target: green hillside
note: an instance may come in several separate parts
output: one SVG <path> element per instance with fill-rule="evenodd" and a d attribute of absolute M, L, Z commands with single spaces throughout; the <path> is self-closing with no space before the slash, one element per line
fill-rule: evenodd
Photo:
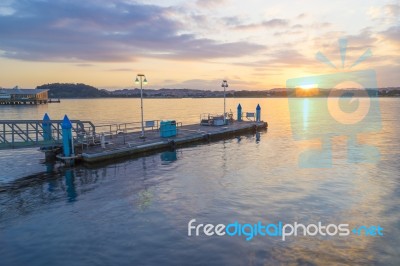
<path fill-rule="evenodd" d="M 52 84 L 48 84 L 37 86 L 37 89 L 49 89 L 49 98 L 94 98 L 105 97 L 110 96 L 108 92 L 104 90 L 100 90 L 92 86 L 80 83 L 75 84 L 73 83 L 54 83 Z"/>

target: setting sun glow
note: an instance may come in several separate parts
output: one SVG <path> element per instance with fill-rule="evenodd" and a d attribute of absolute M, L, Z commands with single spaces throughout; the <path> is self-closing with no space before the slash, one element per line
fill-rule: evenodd
<path fill-rule="evenodd" d="M 221 90 L 220 80 L 229 80 L 231 90 L 264 90 L 285 88 L 288 79 L 318 75 L 335 74 L 339 70 L 354 66 L 353 70 L 372 69 L 376 71 L 378 84 L 382 87 L 397 87 L 400 57 L 398 33 L 399 1 L 394 0 L 372 1 L 355 0 L 351 1 L 257 1 L 257 5 L 250 1 L 230 0 L 204 0 L 182 1 L 178 0 L 118 1 L 80 0 L 66 1 L 42 0 L 31 1 L 13 0 L 2 0 L 0 4 L 0 87 L 7 88 L 19 87 L 30 88 L 51 83 L 82 83 L 102 89 L 112 90 L 132 88 L 136 86 L 132 79 L 138 73 L 145 73 L 149 81 L 145 89 L 158 89 L 162 88 L 179 89 Z M 349 49 L 343 58 L 338 45 L 338 39 L 347 39 Z M 312 91 L 315 87 L 303 86 L 304 91 Z M 378 55 L 372 60 L 363 60 L 373 54 Z M 42 14 L 57 14 L 48 17 Z"/>
<path fill-rule="evenodd" d="M 318 84 L 308 84 L 306 85 L 302 85 L 298 87 L 304 90 L 318 89 Z"/>
<path fill-rule="evenodd" d="M 297 97 L 303 97 L 314 96 L 319 94 L 318 84 L 303 84 L 305 85 L 301 85 L 297 87 L 296 88 L 296 93 Z"/>

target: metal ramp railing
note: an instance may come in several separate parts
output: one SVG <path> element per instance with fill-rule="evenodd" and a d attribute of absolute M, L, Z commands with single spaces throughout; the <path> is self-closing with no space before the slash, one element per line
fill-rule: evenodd
<path fill-rule="evenodd" d="M 61 126 L 62 120 L 52 120 L 45 122 L 51 124 L 51 140 L 44 140 L 43 120 L 0 120 L 0 149 L 8 149 L 37 146 L 57 145 L 62 142 L 62 128 Z M 95 134 L 95 125 L 89 121 L 71 120 L 73 135 L 76 136 L 81 133 Z"/>

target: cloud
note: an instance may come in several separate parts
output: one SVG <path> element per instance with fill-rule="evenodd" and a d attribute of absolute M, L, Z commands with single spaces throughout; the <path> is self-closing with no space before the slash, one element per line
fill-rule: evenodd
<path fill-rule="evenodd" d="M 386 24 L 399 23 L 400 21 L 400 4 L 385 4 L 387 5 L 376 7 L 378 6 L 373 6 L 368 9 L 367 14 L 371 19 L 378 21 L 382 24 Z"/>
<path fill-rule="evenodd" d="M 195 35 L 181 33 L 186 31 L 185 24 L 174 17 L 174 8 L 140 4 L 132 2 L 115 0 L 103 1 L 88 0 L 84 1 L 72 0 L 33 0 L 31 1 L 12 1 L 6 7 L 15 11 L 12 16 L 0 16 L 0 50 L 4 51 L 1 56 L 16 59 L 34 61 L 81 61 L 124 62 L 131 61 L 138 57 L 147 56 L 174 59 L 197 59 L 208 58 L 237 57 L 254 53 L 263 49 L 262 45 L 246 42 L 237 42 L 223 43 L 207 38 L 199 38 Z"/>
<path fill-rule="evenodd" d="M 266 59 L 250 62 L 239 62 L 235 64 L 238 65 L 251 67 L 254 67 L 254 70 L 258 72 L 269 69 L 275 69 L 285 67 L 295 67 L 310 66 L 314 65 L 318 62 L 313 58 L 308 57 L 304 55 L 298 51 L 291 49 L 283 49 L 281 50 L 275 50 L 265 55 Z"/>
<path fill-rule="evenodd" d="M 376 7 L 369 7 L 368 11 L 367 9 L 367 14 L 370 18 L 375 19 L 376 19 L 380 16 L 381 10 L 380 12 L 380 8 Z"/>
<path fill-rule="evenodd" d="M 299 19 L 302 19 L 307 17 L 307 14 L 306 13 L 302 13 L 300 14 L 295 18 Z"/>
<path fill-rule="evenodd" d="M 296 30 L 298 31 L 287 30 L 289 31 L 276 32 L 275 31 L 274 36 L 278 37 L 281 36 L 288 36 L 292 35 L 290 36 L 297 35 L 305 33 L 302 31 Z"/>
<path fill-rule="evenodd" d="M 262 24 L 263 26 L 268 27 L 276 27 L 287 26 L 288 24 L 288 20 L 282 19 L 272 19 L 268 21 L 264 21 Z"/>
<path fill-rule="evenodd" d="M 13 15 L 15 11 L 10 5 L 12 2 L 12 0 L 2 0 L 0 3 L 0 16 L 8 16 Z"/>
<path fill-rule="evenodd" d="M 174 52 L 173 56 L 169 54 L 163 55 L 158 56 L 160 57 L 169 58 L 173 57 L 173 58 L 182 60 L 189 59 L 203 59 L 236 57 L 243 55 L 254 54 L 259 51 L 266 49 L 266 47 L 262 45 L 254 44 L 246 42 L 241 42 L 219 43 L 214 41 L 210 39 L 190 39 L 182 41 L 182 45 L 185 45 L 186 49 L 179 50 Z"/>
<path fill-rule="evenodd" d="M 374 69 L 376 72 L 377 83 L 378 87 L 399 87 L 399 81 L 398 74 L 400 71 L 400 64 L 398 63 L 396 64 L 387 64 L 374 67 Z"/>
<path fill-rule="evenodd" d="M 6 7 L 0 6 L 0 16 L 9 16 L 14 14 L 15 10 L 14 10 L 11 8 L 10 7 Z"/>
<path fill-rule="evenodd" d="M 197 0 L 196 3 L 196 5 L 202 8 L 214 8 L 221 5 L 226 4 L 227 1 L 225 0 Z"/>
<path fill-rule="evenodd" d="M 179 80 L 170 79 L 166 79 L 162 82 L 167 83 L 177 83 L 178 81 Z"/>
<path fill-rule="evenodd" d="M 230 17 L 226 17 L 222 18 L 222 20 L 226 26 L 232 27 L 240 25 L 242 23 L 240 19 L 238 18 L 240 17 L 234 16 L 228 16 Z"/>
<path fill-rule="evenodd" d="M 389 4 L 384 6 L 384 11 L 386 15 L 397 18 L 398 19 L 400 15 L 400 5 L 398 4 Z"/>
<path fill-rule="evenodd" d="M 179 83 L 175 83 L 169 84 L 163 87 L 170 88 L 178 88 L 182 89 L 185 88 L 189 88 L 205 90 L 222 91 L 223 89 L 221 86 L 222 79 L 211 79 L 213 80 L 205 79 L 189 79 L 191 80 L 186 80 Z M 258 82 L 246 80 L 241 80 L 240 78 L 230 77 L 225 77 L 229 85 L 228 90 L 239 90 L 245 88 L 251 88 L 258 84 Z"/>
<path fill-rule="evenodd" d="M 240 30 L 251 30 L 263 28 L 267 28 L 284 27 L 289 25 L 289 21 L 285 19 L 270 19 L 272 20 L 263 21 L 259 23 L 251 24 L 236 25 L 235 29 Z"/>
<path fill-rule="evenodd" d="M 300 52 L 296 50 L 290 49 L 283 49 L 285 50 L 281 50 L 275 51 L 269 55 L 271 59 L 268 60 L 268 64 L 281 65 L 279 66 L 295 67 L 310 66 L 317 63 L 316 62 L 314 58 L 307 57 Z"/>
<path fill-rule="evenodd" d="M 322 52 L 332 63 L 338 67 L 341 67 L 341 57 L 338 40 L 343 39 L 347 40 L 347 47 L 344 67 L 348 68 L 354 63 L 369 49 L 372 55 L 353 69 L 371 68 L 374 69 L 382 67 L 383 68 L 393 65 L 399 66 L 400 58 L 399 54 L 400 40 L 400 26 L 391 26 L 385 30 L 378 32 L 374 30 L 374 28 L 369 27 L 362 29 L 356 34 L 346 34 L 339 32 L 328 32 L 324 35 L 313 40 L 318 51 Z"/>
<path fill-rule="evenodd" d="M 378 39 L 374 36 L 374 32 L 369 28 L 365 28 L 361 30 L 359 34 L 355 35 L 347 35 L 346 38 L 349 44 L 353 46 L 357 46 L 367 48 L 374 47 L 375 44 L 377 40 Z"/>
<path fill-rule="evenodd" d="M 133 70 L 129 68 L 118 68 L 116 69 L 111 69 L 108 71 L 117 72 L 132 72 Z"/>
<path fill-rule="evenodd" d="M 85 63 L 81 63 L 79 64 L 75 64 L 75 66 L 82 67 L 90 67 L 95 65 L 91 64 Z"/>
<path fill-rule="evenodd" d="M 400 26 L 393 26 L 382 32 L 381 33 L 386 39 L 390 41 L 398 44 L 399 46 L 400 44 Z"/>

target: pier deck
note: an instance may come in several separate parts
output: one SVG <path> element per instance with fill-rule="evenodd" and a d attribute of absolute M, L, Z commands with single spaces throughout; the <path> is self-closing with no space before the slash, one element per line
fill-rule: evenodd
<path fill-rule="evenodd" d="M 107 137 L 105 148 L 102 148 L 101 145 L 86 145 L 82 144 L 82 153 L 81 158 L 84 162 L 93 163 L 143 153 L 168 148 L 174 148 L 186 144 L 206 141 L 210 141 L 242 134 L 246 132 L 254 132 L 258 129 L 263 129 L 267 128 L 267 123 L 262 121 L 261 122 L 249 121 L 236 121 L 231 124 L 224 126 L 202 126 L 198 124 L 182 126 L 178 127 L 178 131 L 177 136 L 165 138 L 161 137 L 158 129 L 150 130 L 146 130 L 144 139 L 140 138 L 141 132 L 115 134 Z"/>
<path fill-rule="evenodd" d="M 46 104 L 49 102 L 48 99 L 0 99 L 0 105 L 35 105 Z"/>

